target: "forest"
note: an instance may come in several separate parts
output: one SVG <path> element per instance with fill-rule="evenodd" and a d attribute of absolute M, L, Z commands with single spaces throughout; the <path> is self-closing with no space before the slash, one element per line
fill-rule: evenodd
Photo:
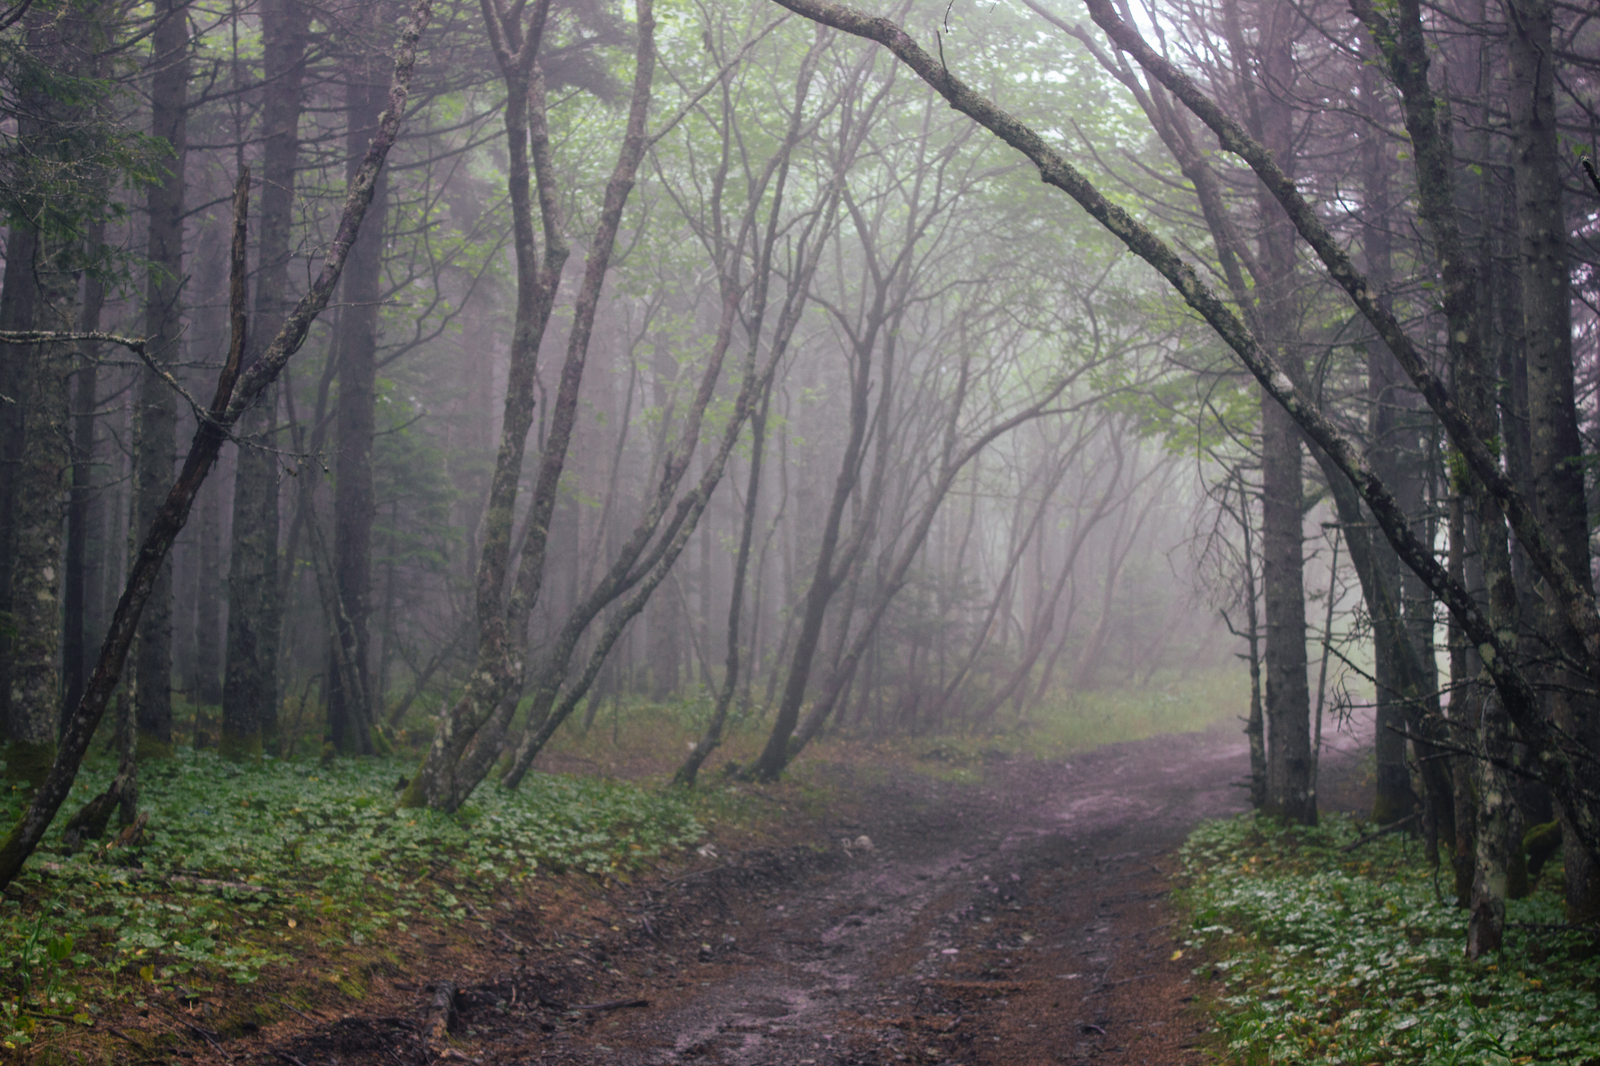
<path fill-rule="evenodd" d="M 1025 733 L 1107 691 L 1179 689 L 1247 674 L 1213 716 L 1244 719 L 1250 806 L 1287 825 L 1316 826 L 1324 735 L 1357 722 L 1372 750 L 1371 821 L 1415 833 L 1468 917 L 1467 955 L 1500 951 L 1508 911 L 1560 845 L 1567 923 L 1600 917 L 1600 633 L 1591 556 L 1600 420 L 1600 13 L 1581 0 L 1067 0 L 855 8 L 826 0 L 718 4 L 689 0 L 227 0 L 18 0 L 0 13 L 0 728 L 11 823 L 0 849 L 0 887 L 14 881 L 50 831 L 83 842 L 141 818 L 141 779 L 190 748 L 242 765 L 409 758 L 394 805 L 452 815 L 489 789 L 522 789 L 553 742 L 656 707 L 693 723 L 670 780 L 777 782 L 815 742 Z"/>

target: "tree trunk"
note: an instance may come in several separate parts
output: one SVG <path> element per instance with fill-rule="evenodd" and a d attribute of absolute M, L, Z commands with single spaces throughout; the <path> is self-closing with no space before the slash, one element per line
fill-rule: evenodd
<path fill-rule="evenodd" d="M 1475 864 L 1478 811 L 1473 761 L 1464 756 L 1451 757 L 1452 796 L 1455 818 L 1452 858 L 1454 892 L 1457 907 L 1470 908 Z M 1477 736 L 1483 693 L 1480 686 L 1481 664 L 1461 625 L 1452 616 L 1448 630 L 1450 663 L 1449 724 L 1458 736 Z M 1451 574 L 1462 587 L 1478 592 L 1482 589 L 1481 572 L 1470 536 L 1464 496 L 1458 492 L 1451 495 L 1449 518 L 1449 565 Z"/>
<path fill-rule="evenodd" d="M 333 581 L 342 613 L 329 636 L 342 646 L 330 652 L 330 659 L 342 658 L 359 681 L 359 692 L 349 692 L 343 669 L 328 671 L 327 706 L 329 735 L 335 749 L 342 754 L 371 754 L 373 750 L 370 671 L 368 661 L 372 531 L 376 508 L 372 468 L 377 350 L 388 188 L 387 175 L 381 175 L 363 229 L 351 251 L 342 286 L 343 307 L 336 344 L 339 383 L 335 415 Z M 362 52 L 347 62 L 345 107 L 350 170 L 356 168 L 385 104 L 386 89 L 381 58 Z M 362 23 L 377 19 L 385 6 L 378 0 L 359 6 Z"/>
<path fill-rule="evenodd" d="M 760 780 L 776 780 L 788 763 L 788 743 L 798 724 L 813 658 L 821 639 L 827 608 L 845 575 L 835 568 L 844 512 L 859 477 L 869 415 L 868 389 L 871 367 L 871 339 L 866 349 L 858 348 L 850 375 L 851 393 L 848 436 L 813 567 L 813 576 L 804 601 L 799 633 L 791 657 L 782 696 L 768 743 L 751 771 Z"/>
<path fill-rule="evenodd" d="M 67 443 L 69 361 L 62 344 L 46 344 L 27 349 L 18 392 L 22 412 L 22 439 L 15 476 L 13 553 L 10 576 L 11 623 L 5 753 L 8 775 L 36 786 L 41 783 L 56 752 L 60 695 L 58 672 L 62 495 L 72 461 Z M 36 229 L 19 242 L 14 228 L 12 241 L 35 254 L 20 256 L 17 301 L 13 314 L 26 314 L 29 304 L 36 325 L 55 326 L 49 313 L 61 296 L 59 265 L 46 261 Z M 8 262 L 7 289 L 12 280 Z"/>
<path fill-rule="evenodd" d="M 277 737 L 279 704 L 277 674 L 282 608 L 280 594 L 278 461 L 269 450 L 277 435 L 277 390 L 275 386 L 241 418 L 234 488 L 228 585 L 228 622 L 220 751 L 230 759 L 257 759 Z M 309 9 L 298 0 L 264 0 L 260 13 L 265 83 L 261 125 L 263 140 L 258 220 L 258 257 L 251 331 L 247 341 L 245 366 L 257 363 L 289 311 L 289 276 L 296 168 Z"/>
<path fill-rule="evenodd" d="M 735 561 L 727 628 L 727 650 L 724 673 L 713 711 L 703 736 L 693 747 L 674 775 L 673 784 L 694 787 L 698 771 L 706 759 L 721 743 L 728 712 L 739 681 L 742 634 L 740 624 L 749 559 L 757 515 L 766 425 L 770 394 L 764 392 L 751 419 L 752 429 L 750 463 L 740 530 L 740 539 Z"/>
<path fill-rule="evenodd" d="M 83 355 L 75 376 L 73 408 L 73 461 L 67 523 L 67 545 L 64 563 L 62 643 L 62 723 L 81 697 L 89 666 L 87 651 L 91 613 L 89 606 L 90 568 L 99 566 L 101 559 L 91 561 L 89 546 L 98 514 L 93 484 L 98 366 L 101 347 L 94 341 L 82 341 L 80 349 Z M 84 295 L 77 328 L 83 332 L 98 332 L 105 295 L 105 282 L 91 273 L 84 277 Z M 87 229 L 86 252 L 91 261 L 104 254 L 105 221 L 97 220 Z"/>
<path fill-rule="evenodd" d="M 1530 449 L 1536 514 L 1551 532 L 1563 563 L 1589 586 L 1590 558 L 1582 453 L 1574 391 L 1568 228 L 1562 202 L 1563 169 L 1560 163 L 1555 105 L 1551 0 L 1511 0 L 1508 6 L 1507 33 L 1511 74 L 1509 115 L 1512 137 L 1523 304 L 1523 348 L 1526 358 Z M 1594 750 L 1600 750 L 1600 704 L 1580 671 L 1555 669 L 1549 696 L 1553 721 Z M 1568 920 L 1581 923 L 1600 915 L 1600 869 L 1578 849 L 1570 849 L 1566 860 Z M 1547 640 L 1571 662 L 1583 661 L 1583 642 L 1557 609 L 1542 612 L 1541 627 Z M 1564 832 L 1578 838 L 1569 814 L 1561 810 Z"/>
<path fill-rule="evenodd" d="M 1375 782 L 1372 819 L 1383 826 L 1409 816 L 1415 806 L 1406 759 L 1406 740 L 1397 730 L 1407 716 L 1401 702 L 1407 698 L 1396 658 L 1399 651 L 1391 640 L 1375 639 L 1373 645 L 1376 684 L 1374 724 Z M 1404 446 L 1415 434 L 1407 434 L 1401 413 L 1403 373 L 1376 336 L 1367 350 L 1368 453 L 1375 473 L 1394 489 L 1407 512 L 1414 512 L 1403 497 L 1404 470 L 1417 459 Z M 1372 136 L 1362 139 L 1362 180 L 1364 209 L 1361 216 L 1361 246 L 1367 274 L 1378 291 L 1378 299 L 1388 302 L 1392 272 L 1392 220 L 1393 149 L 1386 137 Z M 1376 123 L 1384 123 L 1377 71 L 1370 60 L 1361 66 L 1361 99 L 1368 109 L 1367 119 Z M 1398 556 L 1384 545 L 1376 545 L 1373 554 L 1384 584 L 1397 591 L 1402 588 L 1402 568 Z"/>
<path fill-rule="evenodd" d="M 1261 546 L 1263 576 L 1265 704 L 1268 750 L 1265 814 L 1309 825 L 1316 822 L 1315 798 L 1310 792 L 1309 696 L 1302 538 L 1302 484 L 1299 435 L 1293 422 L 1272 399 L 1262 397 L 1263 523 Z"/>
<path fill-rule="evenodd" d="M 68 793 L 126 662 L 138 622 L 174 540 L 186 522 L 195 496 L 214 463 L 227 433 L 235 426 L 244 410 L 259 400 L 300 347 L 336 287 L 348 250 L 358 233 L 379 172 L 398 133 L 415 64 L 417 42 L 431 13 L 431 0 L 417 0 L 402 31 L 387 108 L 361 166 L 346 192 L 341 219 L 321 270 L 256 365 L 242 370 L 245 273 L 244 220 L 248 183 L 244 174 L 235 195 L 236 224 L 230 302 L 234 339 L 210 407 L 210 417 L 200 423 L 183 466 L 149 529 L 145 531 L 83 698 L 70 716 L 49 774 L 22 815 L 0 844 L 0 890 L 11 883 L 40 841 Z"/>
<path fill-rule="evenodd" d="M 19 221 L 7 231 L 4 277 L 0 284 L 0 327 L 9 330 L 31 330 L 34 299 L 31 264 L 35 239 L 33 227 Z M 13 606 L 11 580 L 15 565 L 17 526 L 17 498 L 20 464 L 0 461 L 0 618 L 9 621 Z M 0 344 L 0 396 L 20 397 L 33 351 L 26 345 Z M 0 456 L 21 456 L 26 439 L 23 406 L 19 403 L 0 403 Z M 9 734 L 12 702 L 11 681 L 13 666 L 12 627 L 8 624 L 0 627 L 0 733 Z"/>
<path fill-rule="evenodd" d="M 195 652 L 194 675 L 191 684 L 191 700 L 196 706 L 198 716 L 200 707 L 218 708 L 222 701 L 222 600 L 223 592 L 221 574 L 221 486 L 213 485 L 211 492 L 202 492 L 198 503 L 200 511 L 197 533 L 198 564 L 196 568 L 195 611 Z M 200 747 L 200 724 L 197 717 L 195 743 Z"/>
<path fill-rule="evenodd" d="M 1265 713 L 1262 672 L 1260 601 L 1250 503 L 1243 476 L 1239 474 L 1240 502 L 1240 523 L 1244 548 L 1242 568 L 1244 583 L 1246 633 L 1250 679 L 1250 705 L 1245 729 L 1250 755 L 1250 797 L 1253 810 L 1261 810 L 1266 802 L 1267 761 L 1265 738 Z"/>
<path fill-rule="evenodd" d="M 527 436 L 532 424 L 536 359 L 568 252 L 557 206 L 558 191 L 551 157 L 543 77 L 537 63 L 549 8 L 546 0 L 537 0 L 525 27 L 492 0 L 483 0 L 482 9 L 509 95 L 505 115 L 510 157 L 508 188 L 513 208 L 518 297 L 504 416 L 488 506 L 476 583 L 475 610 L 479 639 L 478 659 L 465 690 L 441 720 L 428 754 L 401 799 L 401 804 L 454 811 L 465 801 L 492 764 L 522 683 L 526 623 L 542 587 L 547 532 L 575 422 L 594 320 L 622 217 L 646 144 L 645 126 L 656 66 L 652 0 L 636 0 L 637 50 L 626 132 L 605 189 L 602 209 L 586 262 L 528 515 L 528 534 L 509 597 L 505 589 L 511 554 L 512 518 Z M 530 187 L 529 159 L 538 179 L 539 214 L 544 224 L 544 261 L 538 263 Z"/>
<path fill-rule="evenodd" d="M 187 141 L 187 91 L 191 64 L 186 0 L 158 0 L 155 9 L 156 25 L 152 35 L 151 136 L 165 142 L 171 152 L 146 193 L 149 216 L 145 330 L 148 356 L 160 366 L 178 361 L 182 335 L 181 306 Z M 138 625 L 132 685 L 140 757 L 169 754 L 172 742 L 172 572 L 170 560 L 160 568 Z M 135 434 L 135 466 L 130 529 L 141 532 L 149 528 L 162 507 L 174 473 L 178 397 L 153 371 L 145 370 L 139 377 Z"/>

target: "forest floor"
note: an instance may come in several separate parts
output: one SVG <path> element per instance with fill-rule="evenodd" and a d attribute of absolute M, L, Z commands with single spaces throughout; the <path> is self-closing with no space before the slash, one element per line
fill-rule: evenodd
<path fill-rule="evenodd" d="M 831 800 L 825 807 L 782 811 L 782 832 L 752 838 L 717 832 L 686 867 L 632 882 L 544 881 L 496 911 L 472 910 L 465 921 L 416 925 L 379 949 L 360 973 L 308 959 L 291 978 L 264 979 L 254 994 L 290 1004 L 281 1020 L 231 1039 L 208 1027 L 205 1003 L 174 1002 L 123 1023 L 146 1031 L 128 1039 L 131 1061 L 354 1066 L 419 1066 L 424 1062 L 595 1064 L 735 1064 L 1098 1063 L 1201 1064 L 1209 1039 L 1180 925 L 1169 904 L 1171 852 L 1196 822 L 1243 810 L 1247 750 L 1234 722 L 1204 731 L 1111 745 L 1062 761 L 949 753 L 946 773 L 867 763 L 812 767 Z M 1359 761 L 1336 753 L 1324 760 L 1324 800 L 1340 806 Z M 147 1058 L 147 1033 L 164 1029 L 186 1038 Z"/>

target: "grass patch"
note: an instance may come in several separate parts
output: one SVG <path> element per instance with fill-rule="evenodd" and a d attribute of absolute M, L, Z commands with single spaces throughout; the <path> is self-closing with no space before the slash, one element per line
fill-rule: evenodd
<path fill-rule="evenodd" d="M 1242 669 L 1232 668 L 1194 672 L 1163 671 L 1144 687 L 1060 693 L 1032 715 L 1026 726 L 1029 750 L 1043 757 L 1082 751 L 1112 743 L 1144 739 L 1157 735 L 1200 731 L 1224 719 L 1243 716 L 1249 705 L 1249 677 Z"/>
<path fill-rule="evenodd" d="M 1547 871 L 1540 892 L 1510 904 L 1506 948 L 1497 957 L 1474 962 L 1464 956 L 1466 913 L 1440 898 L 1434 875 L 1414 843 L 1401 836 L 1379 839 L 1347 854 L 1338 848 L 1357 838 L 1357 822 L 1334 814 L 1315 829 L 1288 828 L 1247 816 L 1199 827 L 1180 853 L 1187 884 L 1180 897 L 1191 919 L 1190 946 L 1203 947 L 1220 960 L 1195 972 L 1216 977 L 1214 1005 L 1229 1061 L 1255 1064 L 1449 1064 L 1600 1063 L 1599 960 L 1592 936 L 1550 928 L 1563 922 L 1559 872 Z"/>
<path fill-rule="evenodd" d="M 918 759 L 927 774 L 958 783 L 973 783 L 981 779 L 984 762 L 1023 754 L 1045 760 L 1062 758 L 1110 744 L 1139 740 L 1159 735 L 1202 731 L 1219 722 L 1241 716 L 1248 705 L 1248 676 L 1236 668 L 1216 670 L 1159 673 L 1148 686 L 1085 691 L 1055 690 L 1020 722 L 996 722 L 991 728 L 908 738 L 891 738 L 875 742 L 879 751 Z M 849 757 L 845 750 L 855 741 L 846 735 L 823 750 Z"/>
<path fill-rule="evenodd" d="M 128 848 L 93 847 L 70 857 L 60 854 L 59 824 L 0 903 L 0 1046 L 14 1050 L 45 1035 L 92 1024 L 105 1005 L 158 991 L 203 992 L 207 982 L 251 983 L 266 969 L 310 952 L 364 944 L 411 921 L 453 920 L 538 873 L 570 871 L 623 878 L 665 853 L 698 841 L 704 830 L 690 799 L 619 781 L 534 773 L 513 793 L 487 782 L 457 815 L 395 809 L 396 785 L 410 763 L 399 759 L 344 760 L 330 764 L 266 759 L 260 766 L 235 766 L 207 752 L 184 751 L 141 769 L 141 805 L 151 818 L 143 840 Z M 0 803 L 0 816 L 9 824 L 21 811 L 14 791 Z M 102 782 L 110 766 L 86 766 L 79 781 Z M 84 801 L 94 785 L 86 784 L 69 799 L 68 808 Z"/>

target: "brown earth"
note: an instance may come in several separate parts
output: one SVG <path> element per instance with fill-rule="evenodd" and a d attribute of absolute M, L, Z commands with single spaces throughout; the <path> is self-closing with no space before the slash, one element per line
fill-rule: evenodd
<path fill-rule="evenodd" d="M 206 1025 L 203 1004 L 159 1004 L 148 1025 L 184 1034 L 187 1047 L 128 1037 L 137 1062 L 287 1063 L 291 1066 L 420 1066 L 425 1062 L 592 1064 L 704 1063 L 755 1066 L 865 1066 L 869 1064 L 1204 1063 L 1207 1034 L 1194 1000 L 1199 989 L 1169 902 L 1171 853 L 1197 821 L 1241 811 L 1247 752 L 1234 723 L 1224 723 L 1206 732 L 1114 745 L 1060 763 L 998 756 L 980 763 L 981 786 L 896 769 L 835 767 L 834 793 L 854 797 L 846 811 L 802 821 L 809 839 L 774 848 L 715 842 L 688 872 L 631 885 L 572 882 L 471 914 L 465 922 L 397 935 L 365 974 L 361 1001 L 330 993 L 322 1009 L 289 1008 L 282 1021 L 228 1040 Z M 1351 759 L 1335 758 L 1324 772 L 1324 792 L 1349 791 Z M 428 1033 L 431 1012 L 448 1002 L 450 1030 Z M 336 969 L 325 975 L 331 989 L 352 978 Z"/>

